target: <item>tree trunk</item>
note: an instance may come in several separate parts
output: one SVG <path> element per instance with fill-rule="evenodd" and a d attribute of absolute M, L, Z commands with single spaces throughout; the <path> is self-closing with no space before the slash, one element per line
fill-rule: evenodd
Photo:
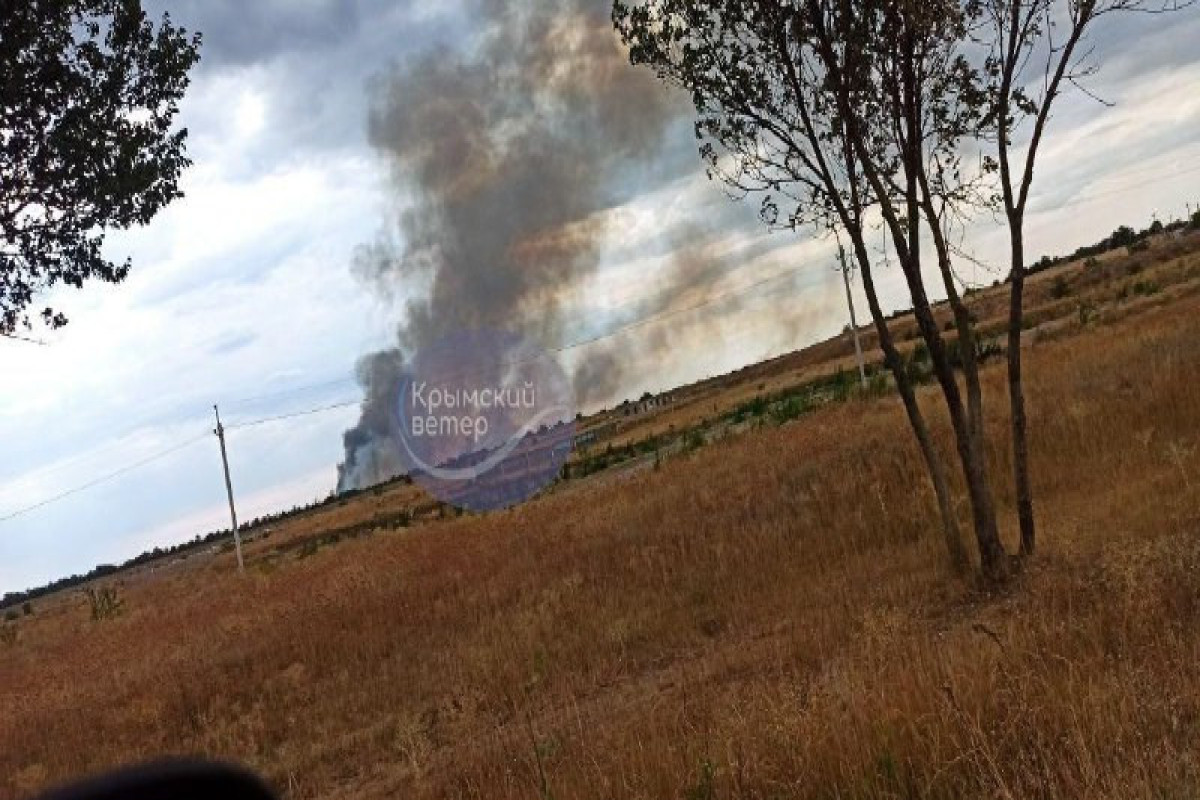
<path fill-rule="evenodd" d="M 923 337 L 930 352 L 930 357 L 945 399 L 972 508 L 973 523 L 981 560 L 981 568 L 985 576 L 992 580 L 1002 579 L 1007 573 L 1007 555 L 1000 540 L 991 488 L 988 481 L 983 443 L 974 433 L 966 415 L 957 379 L 947 357 L 943 340 L 939 332 L 918 272 L 919 268 L 902 261 L 902 268 L 905 272 L 914 304 L 914 313 Z"/>
<path fill-rule="evenodd" d="M 927 425 L 922 414 L 911 382 L 905 370 L 903 359 L 896 347 L 878 300 L 866 247 L 859 236 L 855 243 L 855 252 L 863 278 L 864 290 L 886 363 L 894 377 L 911 427 L 918 442 L 933 487 L 941 518 L 943 535 L 953 569 L 960 575 L 967 573 L 970 561 L 954 511 L 949 485 L 942 462 L 936 451 Z"/>
<path fill-rule="evenodd" d="M 1011 412 L 1011 431 L 1014 481 L 1021 539 L 1020 552 L 1023 557 L 1032 556 L 1035 550 L 1036 534 L 1029 466 L 1027 423 L 1023 386 L 1021 341 L 1023 317 L 1023 294 L 1025 275 L 1023 248 L 1023 219 L 1010 219 L 1010 230 L 1012 261 L 1010 308 L 1008 326 L 1008 381 Z"/>
<path fill-rule="evenodd" d="M 972 509 L 973 524 L 979 549 L 982 571 L 990 580 L 1004 577 L 1007 566 L 1007 555 L 999 538 L 994 502 L 987 476 L 983 443 L 972 428 L 972 424 L 966 419 L 956 378 L 943 352 L 934 363 L 947 405 Z M 926 337 L 928 346 L 933 350 L 934 341 Z"/>

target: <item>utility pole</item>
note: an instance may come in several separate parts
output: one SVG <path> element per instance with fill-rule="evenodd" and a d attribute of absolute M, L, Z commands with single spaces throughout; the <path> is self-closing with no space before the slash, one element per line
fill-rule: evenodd
<path fill-rule="evenodd" d="M 228 463 L 225 439 L 225 432 L 219 416 L 218 406 L 214 404 L 214 410 L 216 417 L 216 428 L 214 432 L 219 441 L 224 470 L 224 475 L 228 498 L 232 523 L 232 528 L 237 558 L 239 572 L 244 574 L 244 565 L 241 542 Z"/>
<path fill-rule="evenodd" d="M 862 348 L 858 329 L 849 276 L 850 268 L 844 249 L 839 245 L 839 254 L 840 268 L 844 281 L 850 316 L 852 333 L 855 347 L 857 365 L 860 377 L 860 382 L 863 389 L 867 389 L 867 381 Z"/>

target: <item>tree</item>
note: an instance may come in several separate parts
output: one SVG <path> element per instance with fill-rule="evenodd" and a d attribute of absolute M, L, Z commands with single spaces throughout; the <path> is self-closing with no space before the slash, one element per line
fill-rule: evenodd
<path fill-rule="evenodd" d="M 1137 234 L 1131 227 L 1123 225 L 1115 230 L 1110 236 L 1107 241 L 1107 249 L 1116 249 L 1130 246 L 1136 243 L 1137 239 Z"/>
<path fill-rule="evenodd" d="M 113 263 L 102 252 L 106 231 L 147 224 L 166 205 L 181 195 L 177 180 L 190 163 L 183 153 L 187 130 L 172 130 L 179 103 L 189 83 L 189 71 L 199 58 L 200 37 L 173 25 L 167 15 L 156 27 L 147 18 L 138 0 L 24 0 L 6 4 L 0 19 L 0 335 L 31 327 L 30 308 L 39 294 L 61 283 L 78 288 L 91 279 L 116 283 L 126 278 L 131 262 Z M 65 315 L 47 307 L 38 315 L 50 328 L 65 325 Z"/>
<path fill-rule="evenodd" d="M 986 106 L 977 78 L 961 52 L 970 23 L 963 6 L 952 0 L 912 3 L 872 0 L 849 4 L 832 0 L 804 0 L 793 5 L 761 0 L 651 0 L 632 5 L 617 1 L 613 18 L 636 63 L 651 65 L 662 79 L 688 89 L 697 109 L 696 135 L 710 175 L 725 182 L 738 197 L 761 194 L 761 215 L 768 225 L 787 228 L 812 227 L 848 238 L 888 368 L 892 372 L 933 484 L 952 561 L 961 568 L 966 562 L 945 470 L 880 306 L 866 234 L 873 219 L 880 219 L 893 245 L 910 294 L 916 319 L 949 415 L 969 497 L 983 572 L 996 579 L 1006 574 L 1008 559 L 1000 542 L 986 466 L 982 405 L 974 333 L 953 272 L 950 227 L 985 200 L 977 178 L 964 178 L 961 143 L 976 130 Z M 932 240 L 942 284 L 953 311 L 966 388 L 965 399 L 956 377 L 949 347 L 934 318 L 922 269 L 922 243 L 927 233 Z"/>
<path fill-rule="evenodd" d="M 1027 421 L 1024 397 L 1021 342 L 1026 269 L 1023 231 L 1037 157 L 1048 126 L 1053 105 L 1067 84 L 1075 85 L 1095 70 L 1085 45 L 1087 33 L 1101 17 L 1123 11 L 1139 10 L 1160 13 L 1176 8 L 1180 4 L 1171 2 L 1150 9 L 1143 0 L 970 0 L 970 11 L 983 22 L 975 35 L 982 37 L 987 53 L 982 69 L 988 77 L 987 91 L 992 107 L 984 127 L 995 141 L 1002 202 L 1009 231 L 1011 288 L 1008 327 L 1008 376 L 1014 480 L 1023 556 L 1032 556 L 1037 541 L 1029 463 Z M 1015 135 L 1023 123 L 1031 121 L 1031 132 L 1023 153 L 1014 153 Z M 1137 238 L 1132 230 L 1123 226 L 1111 238 L 1112 247 L 1130 244 Z M 1030 80 L 1030 65 L 1038 65 L 1040 73 Z"/>

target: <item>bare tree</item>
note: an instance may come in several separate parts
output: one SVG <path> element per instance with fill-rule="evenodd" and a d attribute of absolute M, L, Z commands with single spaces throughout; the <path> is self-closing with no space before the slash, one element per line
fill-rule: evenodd
<path fill-rule="evenodd" d="M 933 483 L 952 560 L 961 567 L 967 564 L 944 467 L 880 305 L 866 234 L 872 220 L 881 218 L 893 243 L 948 412 L 970 500 L 982 568 L 991 578 L 1004 575 L 1008 560 L 999 539 L 984 455 L 982 403 L 971 318 L 956 288 L 946 234 L 954 219 L 982 200 L 977 179 L 963 179 L 960 144 L 975 131 L 984 105 L 976 77 L 959 51 L 969 20 L 962 6 L 950 0 L 912 4 L 874 0 L 853 4 L 816 0 L 791 5 L 763 0 L 655 0 L 634 5 L 617 2 L 613 16 L 635 62 L 651 65 L 663 79 L 690 90 L 698 112 L 696 133 L 711 175 L 725 182 L 736 196 L 762 195 L 761 213 L 768 225 L 792 228 L 811 226 L 849 238 L 887 365 L 892 372 Z M 953 309 L 966 388 L 966 400 L 956 378 L 951 349 L 936 323 L 922 271 L 921 241 L 926 231 L 933 239 L 941 277 Z"/>
<path fill-rule="evenodd" d="M 1028 451 L 1028 425 L 1024 394 L 1021 344 L 1024 309 L 1025 258 L 1024 227 L 1038 153 L 1050 120 L 1053 105 L 1068 84 L 1073 85 L 1094 72 L 1093 52 L 1086 44 L 1086 35 L 1100 18 L 1117 12 L 1134 11 L 1161 13 L 1183 7 L 1184 3 L 1172 2 L 1150 7 L 1142 0 L 975 0 L 967 5 L 969 13 L 983 22 L 975 35 L 981 37 L 987 51 L 982 72 L 988 76 L 987 91 L 992 108 L 983 128 L 995 141 L 1001 196 L 1010 236 L 1011 288 L 1007 338 L 1008 374 L 1014 478 L 1023 557 L 1033 555 L 1037 541 Z M 1027 122 L 1031 133 L 1022 153 L 1015 141 L 1016 133 Z"/>
<path fill-rule="evenodd" d="M 806 24 L 842 121 L 847 145 L 857 154 L 896 249 L 913 303 L 914 313 L 944 397 L 969 496 L 981 564 L 988 578 L 1002 578 L 1008 571 L 1008 558 L 999 538 L 993 497 L 987 470 L 982 394 L 979 381 L 976 344 L 969 313 L 956 286 L 947 234 L 953 215 L 987 202 L 977 178 L 963 180 L 960 145 L 979 122 L 984 103 L 977 77 L 961 50 L 970 19 L 957 2 L 897 2 L 893 0 L 857 5 L 806 0 Z M 939 332 L 922 275 L 921 239 L 923 228 L 931 234 L 943 289 L 953 313 L 966 389 L 965 405 L 946 343 Z"/>

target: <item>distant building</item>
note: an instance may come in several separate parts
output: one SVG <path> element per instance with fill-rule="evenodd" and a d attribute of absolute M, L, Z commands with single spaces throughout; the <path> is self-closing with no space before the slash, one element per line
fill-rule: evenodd
<path fill-rule="evenodd" d="M 659 395 L 652 395 L 648 393 L 636 402 L 624 401 L 619 408 L 624 416 L 633 416 L 647 413 L 674 403 L 675 399 L 675 392 L 670 392 Z"/>

